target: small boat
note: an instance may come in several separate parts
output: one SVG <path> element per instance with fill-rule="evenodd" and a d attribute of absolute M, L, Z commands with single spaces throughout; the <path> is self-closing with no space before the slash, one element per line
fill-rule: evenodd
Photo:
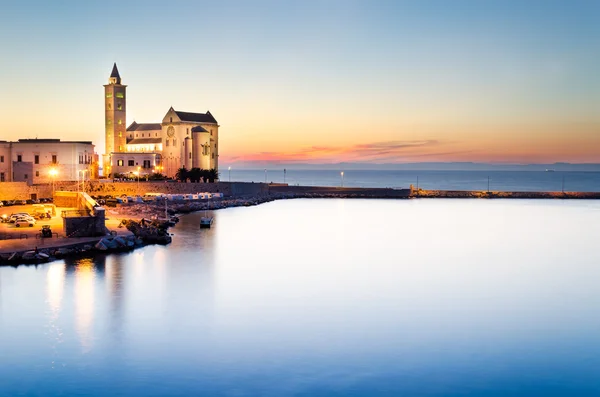
<path fill-rule="evenodd" d="M 207 211 L 205 209 L 204 214 L 205 215 L 201 217 L 200 222 L 200 228 L 210 228 L 213 222 L 213 217 L 209 216 Z M 210 204 L 209 207 L 210 209 Z"/>
<path fill-rule="evenodd" d="M 555 172 L 555 170 L 553 169 L 546 169 L 545 172 Z"/>
<path fill-rule="evenodd" d="M 205 217 L 201 217 L 200 222 L 200 228 L 210 228 L 213 222 L 213 218 L 204 216 Z"/>

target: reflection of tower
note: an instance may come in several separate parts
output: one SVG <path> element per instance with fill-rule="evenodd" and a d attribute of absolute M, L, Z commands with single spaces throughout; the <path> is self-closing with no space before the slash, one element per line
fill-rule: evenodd
<path fill-rule="evenodd" d="M 66 270 L 64 264 L 52 264 L 54 265 L 49 265 L 46 280 L 46 289 L 47 301 L 53 317 L 56 318 L 61 308 L 64 291 L 64 286 Z"/>
<path fill-rule="evenodd" d="M 49 307 L 48 324 L 47 328 L 48 332 L 46 333 L 50 340 L 53 351 L 52 368 L 56 364 L 59 359 L 57 352 L 57 347 L 63 340 L 62 336 L 63 334 L 60 324 L 59 318 L 63 300 L 65 286 L 66 264 L 57 263 L 48 265 L 46 276 L 46 300 Z"/>
<path fill-rule="evenodd" d="M 111 334 L 115 336 L 120 336 L 122 332 L 118 332 L 122 324 L 123 288 L 123 256 L 119 255 L 110 255 L 107 259 L 108 265 L 105 272 L 110 303 L 110 316 L 112 333 Z"/>
<path fill-rule="evenodd" d="M 111 157 L 111 153 L 116 152 L 122 152 L 126 150 L 126 86 L 121 84 L 121 79 L 115 62 L 109 80 L 109 84 L 104 85 L 105 89 L 105 153 L 103 161 L 104 167 L 104 175 L 110 175 L 112 171 Z"/>
<path fill-rule="evenodd" d="M 92 334 L 94 313 L 94 298 L 95 276 L 95 270 L 93 261 L 88 258 L 79 259 L 75 268 L 75 294 L 74 298 L 75 306 L 75 327 L 80 339 L 81 346 L 84 352 L 91 350 L 92 346 L 93 338 Z"/>

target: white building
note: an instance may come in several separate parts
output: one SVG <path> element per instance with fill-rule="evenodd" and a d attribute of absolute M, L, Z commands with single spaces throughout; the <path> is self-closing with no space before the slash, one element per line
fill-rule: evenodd
<path fill-rule="evenodd" d="M 161 173 L 173 178 L 179 168 L 184 167 L 188 170 L 192 168 L 213 169 L 218 170 L 218 123 L 210 112 L 196 113 L 177 111 L 171 107 L 163 118 L 161 123 L 138 123 L 134 121 L 129 127 L 125 129 L 126 111 L 126 85 L 122 85 L 120 76 L 115 63 L 105 90 L 105 129 L 106 151 L 103 160 L 104 176 L 137 172 L 141 174 Z"/>
<path fill-rule="evenodd" d="M 58 139 L 21 139 L 16 142 L 0 141 L 0 182 L 28 182 L 29 184 L 50 183 L 53 179 L 57 181 L 76 181 L 82 178 L 89 179 L 97 178 L 97 156 L 94 152 L 94 146 L 91 141 L 62 141 Z"/>

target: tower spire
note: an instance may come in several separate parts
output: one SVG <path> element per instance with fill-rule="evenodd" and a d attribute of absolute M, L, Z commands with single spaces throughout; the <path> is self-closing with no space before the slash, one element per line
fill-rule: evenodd
<path fill-rule="evenodd" d="M 119 74 L 119 72 L 117 68 L 116 62 L 115 61 L 109 80 L 109 82 L 113 84 L 121 84 L 121 78 Z"/>

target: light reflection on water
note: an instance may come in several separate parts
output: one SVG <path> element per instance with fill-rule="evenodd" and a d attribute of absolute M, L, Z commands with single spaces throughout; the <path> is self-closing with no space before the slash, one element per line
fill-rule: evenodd
<path fill-rule="evenodd" d="M 217 211 L 213 229 L 199 230 L 199 213 L 182 217 L 170 246 L 151 246 L 131 253 L 55 262 L 47 265 L 0 269 L 0 395 L 206 395 L 317 396 L 321 395 L 500 396 L 595 396 L 600 394 L 600 293 L 598 289 L 600 254 L 596 248 L 600 227 L 600 203 L 593 201 L 379 200 L 295 200 Z"/>

